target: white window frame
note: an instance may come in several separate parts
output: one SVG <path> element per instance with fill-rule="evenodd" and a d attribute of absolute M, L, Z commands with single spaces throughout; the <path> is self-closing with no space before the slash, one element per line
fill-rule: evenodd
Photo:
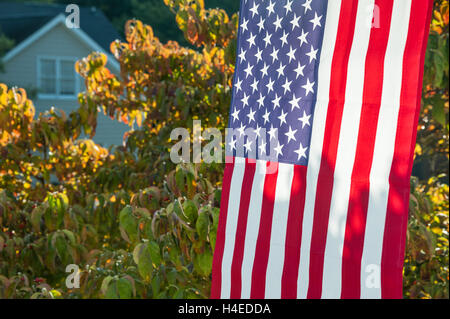
<path fill-rule="evenodd" d="M 62 61 L 68 62 L 72 62 L 75 67 L 76 61 L 80 59 L 76 57 L 58 56 L 39 55 L 37 58 L 37 64 L 36 62 L 37 70 L 37 79 L 38 95 L 38 99 L 45 99 L 68 100 L 76 100 L 81 89 L 80 81 L 79 76 L 74 69 L 75 92 L 74 95 L 60 94 L 61 88 L 61 77 L 60 70 Z M 56 65 L 56 94 L 52 94 L 40 93 L 39 91 L 41 87 L 41 60 L 51 60 L 55 61 Z"/>

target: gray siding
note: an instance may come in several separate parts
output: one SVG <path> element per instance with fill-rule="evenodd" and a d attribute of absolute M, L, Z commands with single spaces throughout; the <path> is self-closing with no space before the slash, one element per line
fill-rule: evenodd
<path fill-rule="evenodd" d="M 5 64 L 5 73 L 0 73 L 0 82 L 5 83 L 9 86 L 15 86 L 22 87 L 30 91 L 37 89 L 37 62 L 38 56 L 48 56 L 71 57 L 78 59 L 88 56 L 92 50 L 82 42 L 62 25 L 58 25 L 40 38 Z M 123 134 L 130 128 L 122 123 L 112 120 L 108 117 L 100 114 L 98 120 L 97 132 L 94 141 L 99 144 L 107 147 L 111 145 L 122 145 Z M 55 99 L 40 99 L 36 97 L 33 100 L 36 110 L 36 116 L 41 112 L 48 110 L 53 106 L 58 109 L 61 109 L 68 114 L 79 107 L 78 103 L 76 99 L 59 98 Z"/>

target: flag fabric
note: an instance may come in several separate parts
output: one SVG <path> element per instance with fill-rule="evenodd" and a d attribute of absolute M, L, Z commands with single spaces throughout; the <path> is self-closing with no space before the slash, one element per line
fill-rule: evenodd
<path fill-rule="evenodd" d="M 433 2 L 425 0 L 241 0 L 237 58 L 226 146 L 227 158 L 223 182 L 220 217 L 214 256 L 211 298 L 237 299 L 290 298 L 402 298 L 402 275 L 409 201 L 410 181 L 421 97 L 424 58 Z"/>

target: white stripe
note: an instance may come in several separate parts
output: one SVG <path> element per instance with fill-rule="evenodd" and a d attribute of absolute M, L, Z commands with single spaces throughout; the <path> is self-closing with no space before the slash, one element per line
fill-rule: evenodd
<path fill-rule="evenodd" d="M 368 1 L 359 1 L 358 6 L 355 27 L 355 33 L 349 58 L 345 99 L 334 176 L 333 188 L 324 258 L 322 290 L 322 298 L 340 298 L 341 290 L 342 256 L 345 233 L 352 174 L 356 151 L 362 105 L 364 88 L 365 66 L 367 52 L 370 38 L 371 28 L 367 23 L 369 14 L 367 8 L 374 5 L 374 0 Z"/>
<path fill-rule="evenodd" d="M 223 253 L 222 270 L 221 299 L 230 299 L 231 283 L 231 267 L 233 258 L 235 238 L 238 219 L 243 180 L 245 169 L 245 159 L 240 157 L 235 157 L 235 161 L 232 178 L 230 186 L 230 192 L 227 216 L 226 223 L 225 236 L 224 253 Z"/>
<path fill-rule="evenodd" d="M 386 214 L 389 190 L 389 178 L 395 145 L 395 140 L 401 95 L 403 63 L 403 57 L 408 34 L 411 4 L 411 0 L 394 1 L 390 35 L 385 59 L 382 97 L 374 151 L 374 155 L 370 177 L 370 188 L 366 227 L 361 269 L 361 297 L 370 299 L 381 298 L 381 288 L 380 275 L 383 241 Z"/>
<path fill-rule="evenodd" d="M 341 0 L 328 1 L 327 13 L 322 48 L 318 73 L 318 89 L 317 100 L 314 113 L 314 121 L 312 129 L 311 146 L 307 172 L 307 181 L 303 222 L 302 229 L 301 250 L 297 291 L 297 297 L 301 299 L 306 299 L 309 282 L 310 245 L 312 232 L 317 181 L 320 167 L 322 150 L 329 98 L 329 96 L 332 62 L 337 34 L 341 7 Z"/>
<path fill-rule="evenodd" d="M 270 299 L 281 299 L 281 283 L 284 266 L 286 230 L 287 226 L 289 210 L 291 190 L 294 172 L 294 165 L 280 163 L 278 172 L 275 197 L 273 213 L 271 234 L 270 247 L 266 277 L 265 298 Z"/>
<path fill-rule="evenodd" d="M 266 174 L 266 170 L 267 162 L 265 161 L 258 160 L 256 164 L 255 174 L 251 191 L 250 205 L 249 206 L 245 241 L 241 274 L 242 278 L 241 295 L 241 299 L 250 299 L 252 273 L 256 247 L 259 230 L 262 203 L 264 191 L 264 186 Z"/>

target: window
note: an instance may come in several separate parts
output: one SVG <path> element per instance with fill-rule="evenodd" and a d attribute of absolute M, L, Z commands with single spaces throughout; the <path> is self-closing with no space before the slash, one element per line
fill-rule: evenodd
<path fill-rule="evenodd" d="M 74 65 L 77 59 L 75 58 L 47 57 L 40 57 L 38 60 L 38 82 L 39 96 L 42 98 L 76 98 L 77 95 L 82 87 L 80 79 L 81 78 L 75 71 Z"/>

